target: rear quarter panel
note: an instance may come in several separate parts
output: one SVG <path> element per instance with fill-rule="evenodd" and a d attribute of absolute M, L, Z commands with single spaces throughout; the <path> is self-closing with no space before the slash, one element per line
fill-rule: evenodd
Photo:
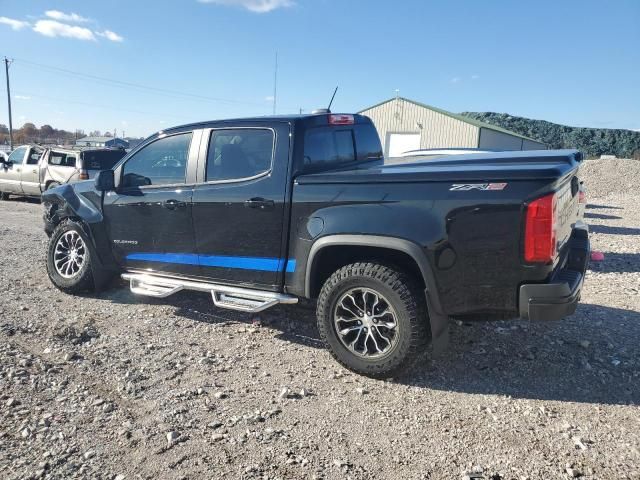
<path fill-rule="evenodd" d="M 437 293 L 445 313 L 452 315 L 476 312 L 517 312 L 517 286 L 524 281 L 544 281 L 554 266 L 533 266 L 524 264 L 522 258 L 522 244 L 523 216 L 525 200 L 539 196 L 555 188 L 548 181 L 522 180 L 508 183 L 504 190 L 471 191 L 451 191 L 452 182 L 388 183 L 366 184 L 294 184 L 290 238 L 291 257 L 298 259 L 296 271 L 287 275 L 287 288 L 298 295 L 306 273 L 306 260 L 313 243 L 324 236 L 336 234 L 358 234 L 388 236 L 408 240 L 418 245 L 426 255 L 437 283 Z"/>

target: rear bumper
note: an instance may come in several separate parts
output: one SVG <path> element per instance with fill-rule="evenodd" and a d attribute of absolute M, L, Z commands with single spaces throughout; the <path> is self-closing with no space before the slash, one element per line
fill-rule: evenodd
<path fill-rule="evenodd" d="M 553 273 L 548 283 L 540 284 L 525 284 L 520 286 L 519 297 L 519 311 L 522 318 L 536 321 L 541 320 L 558 320 L 575 313 L 580 296 L 590 251 L 587 226 L 575 227 L 569 242 L 567 259 L 563 266 Z"/>

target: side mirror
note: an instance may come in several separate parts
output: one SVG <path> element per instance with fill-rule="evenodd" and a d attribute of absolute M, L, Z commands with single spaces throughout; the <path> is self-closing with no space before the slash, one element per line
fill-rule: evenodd
<path fill-rule="evenodd" d="M 115 190 L 114 170 L 104 170 L 99 172 L 95 179 L 95 186 L 96 190 L 103 192 L 111 191 Z"/>

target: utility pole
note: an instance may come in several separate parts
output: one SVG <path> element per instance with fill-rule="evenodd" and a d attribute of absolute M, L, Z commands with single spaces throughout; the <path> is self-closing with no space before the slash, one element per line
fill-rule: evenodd
<path fill-rule="evenodd" d="M 274 116 L 276 114 L 277 94 L 277 82 L 278 60 L 278 54 L 276 51 L 275 58 L 274 83 L 273 102 L 273 112 Z"/>
<path fill-rule="evenodd" d="M 12 115 L 11 100 L 10 91 L 9 70 L 9 66 L 11 62 L 7 57 L 4 57 L 5 69 L 6 77 L 7 99 L 8 105 L 9 127 L 9 140 L 10 150 L 13 151 L 13 138 L 12 119 Z"/>

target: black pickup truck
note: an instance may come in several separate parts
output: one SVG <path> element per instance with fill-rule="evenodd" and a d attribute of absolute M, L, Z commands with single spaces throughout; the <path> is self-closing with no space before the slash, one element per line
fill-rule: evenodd
<path fill-rule="evenodd" d="M 407 364 L 431 340 L 437 349 L 446 344 L 449 318 L 527 318 L 531 320 L 556 320 L 573 313 L 580 296 L 589 250 L 587 227 L 581 222 L 578 169 L 583 156 L 575 150 L 476 153 L 425 159 L 407 158 L 400 163 L 385 163 L 376 129 L 366 116 L 325 112 L 318 114 L 205 122 L 168 129 L 151 136 L 121 160 L 112 170 L 101 171 L 95 180 L 62 186 L 43 193 L 45 229 L 50 238 L 46 266 L 52 282 L 61 290 L 72 293 L 102 287 L 117 273 L 121 274 L 134 293 L 162 298 L 184 289 L 210 292 L 216 306 L 251 312 L 307 298 L 317 300 L 318 331 L 336 359 L 350 369 L 371 376 L 389 376 Z"/>

